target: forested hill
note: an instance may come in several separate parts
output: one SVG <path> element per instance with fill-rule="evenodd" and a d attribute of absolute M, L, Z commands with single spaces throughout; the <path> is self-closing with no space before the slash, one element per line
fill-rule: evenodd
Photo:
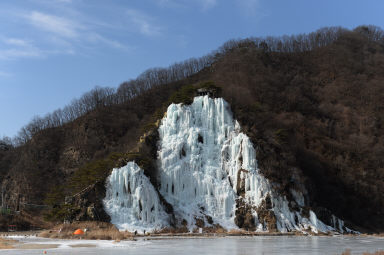
<path fill-rule="evenodd" d="M 3 205 L 13 209 L 17 207 L 33 215 L 47 214 L 46 219 L 55 220 L 47 207 L 36 208 L 30 204 L 54 206 L 64 202 L 64 196 L 76 193 L 98 180 L 102 180 L 123 156 L 134 148 L 142 135 L 157 119 L 161 118 L 167 105 L 172 102 L 188 102 L 195 89 L 208 81 L 220 88 L 222 97 L 228 101 L 236 118 L 256 147 L 258 164 L 261 171 L 283 195 L 291 189 L 304 190 L 306 202 L 321 216 L 331 211 L 357 229 L 365 231 L 384 231 L 384 97 L 384 33 L 379 27 L 361 26 L 351 31 L 340 28 L 325 28 L 306 35 L 279 37 L 255 38 L 228 42 L 215 52 L 198 59 L 191 59 L 167 68 L 156 68 L 148 70 L 136 79 L 122 84 L 117 88 L 97 88 L 75 100 L 68 106 L 44 117 L 36 118 L 22 129 L 16 139 L 3 139 L 0 143 L 0 173 Z"/>

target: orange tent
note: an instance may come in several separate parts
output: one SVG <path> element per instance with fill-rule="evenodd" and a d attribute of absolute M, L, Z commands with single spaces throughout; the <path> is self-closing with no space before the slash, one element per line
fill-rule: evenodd
<path fill-rule="evenodd" d="M 83 235 L 84 233 L 84 231 L 80 229 L 76 229 L 78 230 L 74 230 L 76 231 L 72 234 L 77 235 Z"/>

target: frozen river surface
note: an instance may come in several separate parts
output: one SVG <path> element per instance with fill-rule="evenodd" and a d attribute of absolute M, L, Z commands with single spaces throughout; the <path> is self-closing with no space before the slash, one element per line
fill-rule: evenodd
<path fill-rule="evenodd" d="M 84 254 L 116 255 L 125 254 L 139 254 L 143 255 L 164 254 L 186 254 L 190 255 L 201 254 L 218 254 L 222 255 L 229 254 L 233 255 L 260 254 L 293 254 L 297 255 L 302 254 L 340 254 L 347 249 L 351 249 L 353 254 L 361 254 L 366 251 L 373 252 L 380 250 L 384 250 L 384 238 L 374 237 L 343 236 L 327 237 L 301 237 L 297 236 L 291 237 L 285 236 L 258 236 L 256 237 L 229 237 L 207 238 L 176 238 L 154 239 L 150 240 L 144 239 L 140 239 L 137 241 L 123 241 L 116 243 L 112 241 L 74 240 L 60 240 L 36 238 L 13 238 L 25 243 L 33 245 L 40 244 L 57 244 L 58 248 L 48 249 L 28 249 L 0 250 L 0 254 L 13 254 L 18 255 L 43 254 L 45 250 L 47 254 L 57 255 Z M 89 246 L 87 247 L 75 247 L 77 246 Z"/>

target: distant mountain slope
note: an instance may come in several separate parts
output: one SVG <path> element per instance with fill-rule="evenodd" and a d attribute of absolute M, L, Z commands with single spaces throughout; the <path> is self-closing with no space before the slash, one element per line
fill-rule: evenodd
<path fill-rule="evenodd" d="M 149 123 L 161 118 L 164 110 L 170 102 L 183 100 L 183 94 L 174 93 L 184 86 L 211 80 L 222 89 L 221 96 L 231 105 L 234 116 L 255 145 L 259 167 L 274 187 L 287 196 L 292 188 L 304 191 L 306 201 L 315 211 L 319 217 L 329 215 L 329 210 L 362 230 L 384 231 L 384 129 L 384 54 L 383 33 L 379 28 L 361 27 L 354 31 L 338 30 L 325 30 L 311 36 L 280 41 L 263 41 L 251 39 L 228 43 L 211 56 L 213 63 L 194 74 L 191 70 L 189 77 L 147 89 L 128 101 L 94 108 L 78 118 L 65 124 L 43 129 L 33 134 L 33 138 L 18 146 L 0 146 L 0 174 L 4 204 L 15 209 L 18 203 L 24 210 L 32 210 L 33 205 L 64 203 L 64 195 L 76 193 L 99 178 L 104 178 L 111 170 L 117 156 L 107 156 L 113 153 L 126 153 L 133 149 Z M 61 184 L 67 185 L 63 191 Z"/>

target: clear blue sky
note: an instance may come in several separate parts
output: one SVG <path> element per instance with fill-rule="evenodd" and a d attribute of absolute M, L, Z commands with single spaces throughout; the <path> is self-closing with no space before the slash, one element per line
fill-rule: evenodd
<path fill-rule="evenodd" d="M 135 77 L 143 71 L 151 67 L 167 66 L 173 63 L 192 57 L 199 57 L 215 49 L 227 40 L 255 36 L 294 34 L 310 32 L 325 26 L 340 26 L 351 28 L 364 24 L 372 24 L 384 28 L 384 1 L 379 0 L 182 0 L 0 0 L 0 138 L 4 135 L 12 136 L 35 115 L 43 115 L 67 104 L 73 99 L 97 85 L 116 87 L 122 82 Z"/>

